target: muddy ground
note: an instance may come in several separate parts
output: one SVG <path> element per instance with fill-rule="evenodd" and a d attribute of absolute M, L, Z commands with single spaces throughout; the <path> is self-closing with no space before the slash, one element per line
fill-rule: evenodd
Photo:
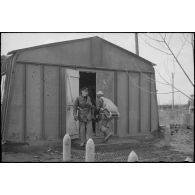
<path fill-rule="evenodd" d="M 129 154 L 131 150 L 134 150 L 137 154 L 139 158 L 140 162 L 183 162 L 186 157 L 194 158 L 194 131 L 191 129 L 180 129 L 171 136 L 170 146 L 164 146 L 164 137 L 154 137 L 151 139 L 144 138 L 140 139 L 133 138 L 129 139 L 129 145 L 127 144 L 123 147 L 118 147 L 118 149 L 110 147 L 111 148 L 107 147 L 107 149 L 102 148 L 96 149 L 96 162 L 126 162 Z M 55 147 L 43 148 L 39 150 L 28 152 L 23 151 L 23 152 L 13 150 L 8 147 L 2 154 L 2 161 L 5 162 L 62 162 L 62 148 L 60 144 L 59 146 Z M 85 150 L 83 149 L 72 146 L 72 162 L 84 162 Z"/>

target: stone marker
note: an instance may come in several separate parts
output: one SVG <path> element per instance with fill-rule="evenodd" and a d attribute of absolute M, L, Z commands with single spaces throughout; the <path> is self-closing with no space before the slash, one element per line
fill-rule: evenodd
<path fill-rule="evenodd" d="M 169 125 L 166 125 L 164 135 L 164 146 L 170 146 L 171 137 L 171 133 Z"/>
<path fill-rule="evenodd" d="M 70 134 L 66 134 L 63 139 L 63 161 L 67 161 L 66 162 L 71 160 L 71 139 L 69 135 Z"/>
<path fill-rule="evenodd" d="M 183 161 L 186 162 L 193 162 L 191 158 L 189 157 L 185 157 L 187 158 Z"/>
<path fill-rule="evenodd" d="M 139 160 L 137 154 L 133 151 L 131 151 L 128 157 L 128 162 L 138 162 Z"/>
<path fill-rule="evenodd" d="M 95 162 L 95 146 L 93 141 L 90 137 L 90 139 L 88 139 L 86 146 L 85 161 L 86 162 Z"/>

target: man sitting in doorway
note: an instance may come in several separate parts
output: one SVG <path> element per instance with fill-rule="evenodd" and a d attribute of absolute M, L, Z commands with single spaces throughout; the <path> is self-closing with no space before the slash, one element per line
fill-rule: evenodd
<path fill-rule="evenodd" d="M 92 108 L 93 106 L 90 98 L 88 94 L 88 88 L 84 87 L 81 90 L 81 94 L 80 96 L 76 98 L 75 103 L 74 101 L 73 112 L 74 118 L 76 121 L 79 120 L 80 138 L 81 140 L 81 146 L 84 146 L 86 142 L 90 137 L 91 139 L 92 133 Z M 77 112 L 78 110 L 78 114 L 77 116 Z"/>
<path fill-rule="evenodd" d="M 107 117 L 104 111 L 104 101 L 102 97 L 104 97 L 104 95 L 102 91 L 98 91 L 96 95 L 97 95 L 96 106 L 97 111 L 98 115 L 99 122 L 100 126 L 100 130 L 103 132 L 104 136 L 104 142 L 107 142 L 108 140 L 112 135 L 110 128 L 110 125 L 111 119 Z"/>

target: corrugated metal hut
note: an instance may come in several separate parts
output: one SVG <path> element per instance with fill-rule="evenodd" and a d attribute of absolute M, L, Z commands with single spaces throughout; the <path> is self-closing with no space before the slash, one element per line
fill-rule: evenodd
<path fill-rule="evenodd" d="M 47 140 L 56 140 L 61 139 L 67 131 L 73 138 L 78 137 L 79 131 L 77 122 L 73 121 L 72 110 L 73 100 L 79 95 L 79 90 L 83 85 L 88 86 L 91 90 L 91 95 L 95 98 L 95 91 L 102 90 L 105 96 L 113 100 L 118 107 L 121 116 L 119 120 L 113 121 L 112 126 L 113 133 L 118 136 L 122 137 L 134 135 L 141 135 L 150 133 L 158 128 L 158 113 L 154 70 L 153 63 L 103 39 L 96 37 L 87 38 L 55 43 L 17 50 L 9 53 L 11 56 L 8 61 L 6 74 L 4 98 L 2 104 L 2 136 L 3 140 L 20 141 Z M 95 133 L 99 135 L 97 128 Z"/>

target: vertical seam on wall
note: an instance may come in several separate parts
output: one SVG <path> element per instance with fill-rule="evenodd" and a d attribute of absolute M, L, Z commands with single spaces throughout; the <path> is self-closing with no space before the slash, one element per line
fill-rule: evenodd
<path fill-rule="evenodd" d="M 59 67 L 59 125 L 58 138 L 59 140 L 62 136 L 62 99 L 61 94 L 62 96 L 62 78 L 61 71 L 62 69 L 63 68 Z"/>
<path fill-rule="evenodd" d="M 67 116 L 66 118 L 67 112 L 67 99 L 66 94 L 67 84 L 66 80 L 67 82 L 66 77 L 66 68 L 64 72 L 63 70 L 63 80 L 64 84 L 63 82 L 64 90 L 63 88 L 64 92 L 64 96 L 65 108 L 64 107 L 65 111 L 64 114 L 65 112 L 65 129 L 64 133 L 66 134 L 67 131 L 66 130 L 67 121 L 66 120 Z"/>
<path fill-rule="evenodd" d="M 150 85 L 150 90 L 149 88 L 150 94 L 150 103 L 149 101 L 150 105 L 150 127 L 149 131 L 151 132 L 152 124 L 152 119 L 151 114 L 152 116 L 152 110 L 151 105 L 152 107 L 151 101 L 152 95 L 151 91 L 152 93 L 152 85 L 151 87 L 152 82 L 151 77 L 151 73 L 149 77 L 150 78 L 149 83 L 150 81 L 149 87 Z"/>
<path fill-rule="evenodd" d="M 26 117 L 27 111 L 27 105 L 26 107 L 27 101 L 26 90 L 27 86 L 26 88 L 27 84 L 26 85 L 27 80 L 27 68 L 26 66 L 28 65 L 24 64 L 24 90 L 23 88 L 24 94 L 23 93 L 24 103 L 24 111 L 23 115 L 24 113 L 23 120 L 23 141 L 27 140 L 26 139 L 26 134 L 27 134 L 26 130 L 27 131 L 26 126 L 27 120 L 26 122 L 27 116 Z"/>
<path fill-rule="evenodd" d="M 118 91 L 117 90 L 117 71 L 115 71 L 114 74 L 114 97 L 115 103 L 118 107 L 118 102 L 117 95 Z M 117 126 L 118 122 L 117 124 L 117 119 L 114 120 L 114 127 L 115 125 L 114 129 L 115 127 L 114 131 L 115 129 L 114 134 L 117 135 Z"/>
<path fill-rule="evenodd" d="M 139 91 L 139 126 L 138 133 L 142 132 L 141 131 L 141 121 L 142 123 L 141 118 L 141 73 L 139 73 L 139 88 L 140 86 Z"/>
<path fill-rule="evenodd" d="M 45 139 L 45 70 L 44 65 L 41 65 L 42 69 L 41 67 L 42 77 L 41 81 L 42 79 L 42 139 Z"/>
<path fill-rule="evenodd" d="M 127 85 L 128 89 L 127 88 L 128 98 L 127 103 L 128 107 L 127 105 L 128 111 L 128 120 L 127 121 L 128 123 L 127 128 L 128 126 L 127 130 L 127 134 L 131 133 L 130 132 L 129 127 L 130 129 L 130 113 L 129 115 L 130 109 L 130 95 L 129 82 L 129 75 L 130 77 L 129 72 L 127 72 L 127 83 L 128 81 Z"/>

